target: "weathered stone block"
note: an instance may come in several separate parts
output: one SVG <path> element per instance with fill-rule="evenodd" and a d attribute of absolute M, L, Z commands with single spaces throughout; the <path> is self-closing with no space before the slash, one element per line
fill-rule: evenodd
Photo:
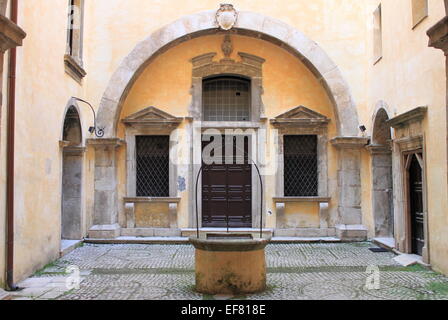
<path fill-rule="evenodd" d="M 337 237 L 343 241 L 363 241 L 367 240 L 367 228 L 361 225 L 337 225 L 335 229 L 336 231 L 336 237 Z"/>
<path fill-rule="evenodd" d="M 120 236 L 120 226 L 117 224 L 114 224 L 110 225 L 95 225 L 90 228 L 88 234 L 89 237 L 99 239 L 99 238 L 104 239 L 113 239 Z"/>

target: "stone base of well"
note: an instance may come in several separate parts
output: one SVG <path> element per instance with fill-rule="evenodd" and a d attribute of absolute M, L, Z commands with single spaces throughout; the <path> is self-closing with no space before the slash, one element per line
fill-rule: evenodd
<path fill-rule="evenodd" d="M 195 260 L 196 284 L 196 291 L 206 294 L 245 294 L 261 292 L 266 289 L 266 271 L 265 248 L 269 240 L 263 239 L 236 239 L 210 240 L 190 238 L 190 242 L 196 247 Z"/>

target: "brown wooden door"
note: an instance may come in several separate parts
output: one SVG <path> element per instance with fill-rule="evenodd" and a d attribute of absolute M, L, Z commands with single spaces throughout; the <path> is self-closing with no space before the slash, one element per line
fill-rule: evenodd
<path fill-rule="evenodd" d="M 424 237 L 424 221 L 423 198 L 423 188 L 422 169 L 417 159 L 416 155 L 412 155 L 412 158 L 409 170 L 409 176 L 410 196 L 409 200 L 410 204 L 411 224 L 411 241 L 412 253 L 422 255 L 422 250 L 425 242 Z"/>
<path fill-rule="evenodd" d="M 226 141 L 224 137 L 221 142 L 222 148 L 222 161 L 219 163 L 205 164 L 203 161 L 202 186 L 202 227 L 231 227 L 235 228 L 248 227 L 252 227 L 252 167 L 247 158 L 248 152 L 248 138 L 244 138 L 244 160 L 237 161 L 238 154 L 236 151 L 236 139 L 232 137 Z M 232 148 L 234 151 L 232 156 L 225 161 L 226 148 Z M 203 148 L 211 142 L 203 141 Z"/>

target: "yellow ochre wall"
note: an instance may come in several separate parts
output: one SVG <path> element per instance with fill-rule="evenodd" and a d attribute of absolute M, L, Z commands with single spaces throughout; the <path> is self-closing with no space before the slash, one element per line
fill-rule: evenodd
<path fill-rule="evenodd" d="M 263 65 L 263 99 L 267 118 L 273 118 L 296 106 L 303 105 L 332 119 L 328 128 L 328 134 L 330 138 L 337 134 L 332 105 L 323 87 L 301 61 L 284 50 L 268 42 L 247 37 L 239 36 L 231 36 L 234 49 L 231 59 L 239 60 L 236 52 L 246 52 L 263 58 L 267 61 Z M 216 52 L 215 62 L 223 58 L 221 47 L 224 36 L 207 36 L 188 41 L 169 50 L 156 58 L 144 71 L 133 86 L 124 104 L 120 118 L 122 119 L 148 106 L 154 106 L 175 116 L 182 117 L 188 116 L 188 109 L 192 98 L 190 92 L 192 73 L 191 59 L 205 53 Z M 290 216 L 295 212 L 307 213 L 296 218 L 297 222 L 302 222 L 295 227 L 319 227 L 318 204 L 311 208 L 307 203 L 295 206 L 295 210 L 287 210 L 286 214 Z M 188 192 L 192 186 L 187 186 L 187 191 L 181 193 L 182 200 L 180 204 L 179 217 L 179 226 L 184 228 L 188 227 Z M 272 201 L 272 197 L 278 196 L 275 192 L 275 175 L 266 176 L 265 192 L 268 208 L 275 213 L 275 205 Z M 122 162 L 118 169 L 120 190 L 119 201 L 125 195 L 126 163 Z M 335 185 L 337 177 L 337 166 L 330 166 L 329 175 L 330 185 Z M 337 163 L 336 153 L 333 148 L 329 148 L 329 163 Z M 267 227 L 275 228 L 275 215 L 267 218 Z M 118 136 L 124 140 L 124 124 L 120 123 L 118 129 Z M 184 135 L 189 134 L 183 131 L 186 127 L 182 126 L 178 129 Z M 270 141 L 270 150 L 274 151 L 274 141 Z M 181 163 L 188 163 L 189 159 L 181 159 Z M 123 221 L 123 203 L 120 210 Z M 188 146 L 184 145 L 179 148 L 185 150 Z M 333 204 L 337 195 L 333 194 Z M 126 148 L 122 148 L 120 152 L 124 153 Z M 187 154 L 186 150 L 181 155 Z"/>
<path fill-rule="evenodd" d="M 71 95 L 83 98 L 97 107 L 113 73 L 137 44 L 159 28 L 176 20 L 180 17 L 206 10 L 217 10 L 221 1 L 204 0 L 200 1 L 98 0 L 85 2 L 84 65 L 87 74 L 81 86 L 65 73 L 63 59 L 66 43 L 67 1 L 42 0 L 36 1 L 24 0 L 19 2 L 19 25 L 28 33 L 23 47 L 18 49 L 17 85 L 16 176 L 16 208 L 15 279 L 21 280 L 58 256 L 60 243 L 61 191 L 61 151 L 57 142 L 61 139 L 65 107 Z M 236 10 L 252 11 L 278 19 L 301 31 L 320 45 L 340 69 L 350 88 L 357 107 L 360 120 L 371 131 L 374 108 L 378 100 L 387 101 L 393 116 L 420 105 L 429 105 L 428 117 L 430 125 L 426 124 L 427 146 L 431 261 L 436 268 L 448 274 L 447 232 L 446 165 L 445 131 L 445 99 L 444 56 L 440 50 L 427 48 L 426 30 L 441 18 L 444 12 L 442 1 L 430 0 L 429 17 L 411 31 L 410 0 L 383 0 L 383 58 L 376 66 L 372 66 L 371 19 L 377 0 L 291 0 L 268 1 L 234 0 Z M 188 59 L 197 54 L 219 50 L 220 41 L 216 36 L 189 41 L 170 50 L 152 62 L 135 85 L 127 101 L 122 116 L 152 104 L 181 117 L 191 98 L 189 94 L 191 68 Z M 264 68 L 265 84 L 264 101 L 269 118 L 298 104 L 302 104 L 335 119 L 322 88 L 310 88 L 314 80 L 302 64 L 281 49 L 257 40 L 242 41 L 240 37 L 234 37 L 237 50 L 255 54 L 268 59 Z M 83 211 L 86 231 L 90 225 L 93 209 L 93 151 L 88 147 L 84 165 Z M 183 73 L 178 75 L 176 88 L 182 88 L 168 99 L 167 94 L 153 95 L 144 86 L 164 86 L 166 82 L 157 83 L 147 80 L 151 77 L 160 76 L 162 61 L 164 70 L 182 68 Z M 364 223 L 371 226 L 370 174 L 367 156 L 363 156 L 362 170 L 363 186 L 362 200 Z M 84 138 L 91 138 L 86 129 L 93 124 L 93 117 L 87 106 L 79 105 Z M 335 187 L 337 163 L 329 161 L 330 189 Z M 5 163 L 4 140 L 5 134 L 4 117 L 2 111 L 1 152 L 2 169 Z M 124 192 L 125 179 L 122 165 L 119 176 L 121 196 Z M 282 88 L 279 82 L 287 79 L 296 84 Z M 334 159 L 333 148 L 329 147 L 330 159 Z M 267 191 L 273 194 L 273 179 Z M 122 150 L 118 161 L 125 162 Z M 271 217 L 268 223 L 275 226 L 275 220 Z M 279 77 L 275 69 L 284 71 Z M 160 74 L 149 75 L 151 69 Z M 291 76 L 282 80 L 283 73 Z M 172 63 L 183 60 L 179 66 Z M 334 130 L 334 120 L 329 129 Z M 310 81 L 307 85 L 302 77 Z M 283 94 L 286 89 L 291 95 Z"/>

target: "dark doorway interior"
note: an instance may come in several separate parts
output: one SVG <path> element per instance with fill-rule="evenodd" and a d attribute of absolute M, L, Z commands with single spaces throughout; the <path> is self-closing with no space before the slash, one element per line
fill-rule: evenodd
<path fill-rule="evenodd" d="M 409 169 L 409 185 L 410 195 L 409 200 L 410 204 L 411 226 L 411 243 L 412 253 L 422 255 L 422 253 L 425 241 L 424 236 L 424 220 L 423 197 L 423 181 L 422 168 L 415 154 L 411 155 L 412 159 Z"/>

